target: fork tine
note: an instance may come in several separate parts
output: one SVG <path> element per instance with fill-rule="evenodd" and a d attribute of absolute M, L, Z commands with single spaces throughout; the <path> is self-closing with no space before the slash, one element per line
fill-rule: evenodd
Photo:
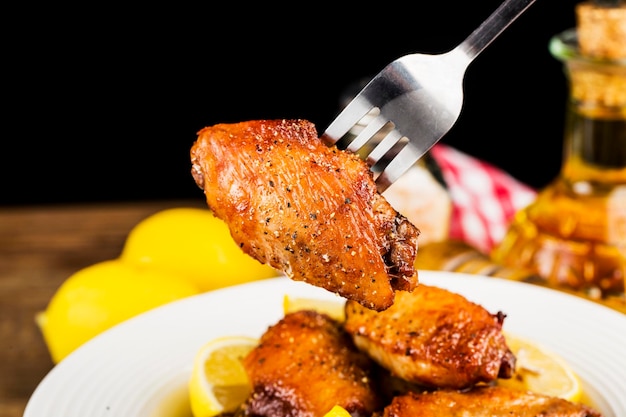
<path fill-rule="evenodd" d="M 387 119 L 381 116 L 382 115 L 377 115 L 374 119 L 369 122 L 363 129 L 349 144 L 346 149 L 347 149 L 353 152 L 357 152 L 368 142 L 376 135 L 380 132 L 383 127 L 388 123 Z"/>
<path fill-rule="evenodd" d="M 395 156 L 399 154 L 402 149 L 406 146 L 409 141 L 407 137 L 401 137 L 381 158 L 376 161 L 371 161 L 375 163 L 371 167 L 372 171 L 379 173 L 383 172 L 387 166 L 388 166 Z"/>
<path fill-rule="evenodd" d="M 425 154 L 430 148 L 425 149 L 416 147 L 414 143 L 409 140 L 403 148 L 392 159 L 376 179 L 377 188 L 379 193 L 383 193 L 387 188 L 401 176 Z"/>
<path fill-rule="evenodd" d="M 332 145 L 339 141 L 344 136 L 368 113 L 372 110 L 373 106 L 368 100 L 361 98 L 357 96 L 346 106 L 328 127 L 322 136 L 323 140 Z"/>
<path fill-rule="evenodd" d="M 373 167 L 376 163 L 382 159 L 393 147 L 403 137 L 401 133 L 394 129 L 385 136 L 372 150 L 367 157 L 367 161 L 369 165 Z"/>

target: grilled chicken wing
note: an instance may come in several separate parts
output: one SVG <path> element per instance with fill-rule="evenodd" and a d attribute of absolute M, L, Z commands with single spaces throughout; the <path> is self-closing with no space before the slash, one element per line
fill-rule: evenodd
<path fill-rule="evenodd" d="M 282 271 L 291 278 L 323 288 L 378 311 L 392 306 L 396 290 L 412 291 L 417 284 L 417 273 L 414 266 L 419 230 L 397 211 L 378 193 L 369 168 L 357 155 L 325 145 L 319 138 L 313 124 L 303 120 L 263 120 L 229 124 L 220 124 L 202 129 L 191 150 L 192 174 L 196 182 L 204 191 L 208 205 L 214 214 L 228 224 L 232 237 L 245 253 Z"/>
<path fill-rule="evenodd" d="M 287 315 L 263 334 L 258 345 L 244 360 L 244 365 L 252 384 L 252 394 L 242 408 L 241 416 L 270 416 L 311 417 L 322 416 L 335 405 L 341 405 L 354 416 L 371 416 L 373 412 L 382 409 L 382 402 L 374 387 L 374 378 L 370 374 L 372 361 L 356 349 L 349 337 L 343 330 L 340 324 L 326 315 L 311 311 L 302 310 Z"/>
<path fill-rule="evenodd" d="M 585 405 L 574 403 L 563 399 L 496 386 L 475 387 L 468 391 L 441 390 L 421 393 L 410 393 L 395 397 L 391 403 L 385 409 L 382 417 L 437 417 L 441 416 L 454 417 L 539 417 L 602 417 L 601 413 Z"/>
<path fill-rule="evenodd" d="M 506 344 L 502 331 L 504 315 L 500 313 L 493 315 L 483 307 L 468 300 L 461 295 L 441 288 L 421 284 L 412 292 L 397 292 L 394 305 L 382 312 L 374 312 L 348 300 L 345 309 L 346 314 L 345 329 L 352 335 L 356 345 L 394 375 L 409 382 L 429 387 L 462 389 L 480 382 L 489 382 L 499 378 L 510 378 L 515 366 L 515 357 Z"/>

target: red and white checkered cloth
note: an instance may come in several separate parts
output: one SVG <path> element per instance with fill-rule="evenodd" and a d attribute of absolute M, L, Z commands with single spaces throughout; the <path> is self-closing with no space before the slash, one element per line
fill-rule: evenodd
<path fill-rule="evenodd" d="M 502 170 L 494 166 L 446 145 L 439 143 L 430 150 L 430 154 L 440 167 L 452 201 L 452 211 L 450 229 L 450 238 L 464 241 L 485 253 L 489 253 L 493 246 L 503 238 L 507 228 L 514 214 L 534 200 L 537 191 L 517 180 Z"/>

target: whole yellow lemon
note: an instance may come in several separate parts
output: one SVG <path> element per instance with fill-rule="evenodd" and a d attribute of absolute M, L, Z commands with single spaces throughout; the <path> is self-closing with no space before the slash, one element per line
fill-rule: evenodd
<path fill-rule="evenodd" d="M 260 279 L 278 276 L 277 270 L 256 260 L 243 252 L 233 239 L 226 223 L 214 216 L 209 209 L 182 207 L 163 210 L 139 222 L 129 233 L 120 257 L 127 262 L 144 265 L 149 265 L 157 269 L 178 274 L 196 284 L 201 291 L 206 291 Z"/>
<path fill-rule="evenodd" d="M 116 259 L 94 264 L 78 271 L 72 275 L 57 289 L 45 310 L 37 315 L 36 321 L 41 331 L 54 363 L 58 363 L 78 347 L 96 335 L 133 316 L 169 302 L 200 293 L 196 286 L 187 281 L 155 269 L 126 263 Z"/>

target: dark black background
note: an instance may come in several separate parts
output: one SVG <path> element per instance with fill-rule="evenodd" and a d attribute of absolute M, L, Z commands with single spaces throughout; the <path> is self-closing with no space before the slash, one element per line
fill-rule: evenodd
<path fill-rule="evenodd" d="M 14 23 L 4 40 L 3 148 L 0 152 L 0 205 L 117 201 L 202 197 L 190 174 L 189 150 L 199 129 L 210 124 L 266 118 L 301 118 L 312 120 L 321 132 L 340 109 L 340 98 L 350 84 L 373 75 L 395 58 L 414 52 L 439 53 L 455 47 L 500 4 L 500 0 L 465 1 L 456 0 L 414 3 L 387 2 L 364 5 L 305 3 L 282 5 L 209 2 L 190 8 L 163 3 L 144 8 L 82 7 L 20 10 L 6 16 Z M 543 186 L 556 176 L 561 164 L 563 120 L 567 88 L 561 64 L 550 55 L 547 44 L 552 36 L 575 25 L 574 0 L 538 0 L 469 66 L 465 80 L 465 105 L 459 121 L 442 141 L 498 166 L 535 188 Z"/>

